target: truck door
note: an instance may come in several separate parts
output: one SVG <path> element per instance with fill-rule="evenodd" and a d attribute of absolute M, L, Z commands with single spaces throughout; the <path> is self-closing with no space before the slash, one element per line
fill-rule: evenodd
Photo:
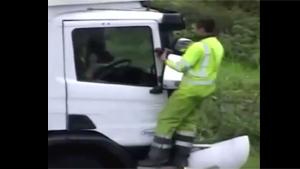
<path fill-rule="evenodd" d="M 155 56 L 154 49 L 161 47 L 157 22 L 153 21 L 139 21 L 135 20 L 117 21 L 64 21 L 64 38 L 65 60 L 67 88 L 67 111 L 69 116 L 87 117 L 96 126 L 96 130 L 104 134 L 120 144 L 125 145 L 146 145 L 150 143 L 152 138 L 146 131 L 151 131 L 155 126 L 157 115 L 167 99 L 167 92 L 155 95 L 148 93 L 152 88 L 157 85 L 159 76 L 161 76 L 161 63 Z M 80 120 L 73 120 L 69 117 L 69 127 L 78 125 L 80 128 Z"/>

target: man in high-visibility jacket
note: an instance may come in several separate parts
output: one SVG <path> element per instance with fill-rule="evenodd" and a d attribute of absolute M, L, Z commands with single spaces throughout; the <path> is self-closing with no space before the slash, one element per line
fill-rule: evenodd
<path fill-rule="evenodd" d="M 204 99 L 215 91 L 216 87 L 215 81 L 217 77 L 217 73 L 224 54 L 224 49 L 214 33 L 215 25 L 214 20 L 210 19 L 203 19 L 198 22 L 196 28 L 196 32 L 204 38 L 200 41 L 192 44 L 188 48 L 180 61 L 176 63 L 167 59 L 161 58 L 168 66 L 184 74 L 183 78 L 179 87 L 170 97 L 167 104 L 164 109 L 160 112 L 153 142 L 151 145 L 147 160 L 139 161 L 139 166 L 151 167 L 167 165 L 168 163 L 179 168 L 186 167 L 191 148 L 196 134 L 196 128 L 198 121 L 198 110 L 201 103 Z"/>

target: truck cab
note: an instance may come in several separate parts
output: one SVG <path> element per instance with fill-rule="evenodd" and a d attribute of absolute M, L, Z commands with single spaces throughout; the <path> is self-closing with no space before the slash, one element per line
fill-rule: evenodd
<path fill-rule="evenodd" d="M 153 132 L 158 114 L 168 99 L 168 90 L 152 93 L 153 87 L 162 86 L 164 64 L 157 58 L 155 49 L 170 48 L 172 43 L 172 31 L 184 29 L 184 23 L 181 15 L 175 12 L 152 9 L 146 5 L 148 1 L 132 0 L 94 0 L 86 1 L 78 0 L 74 1 L 64 0 L 66 1 L 48 0 L 48 167 L 54 168 L 77 167 L 118 168 L 135 168 L 137 160 L 144 158 L 146 154 L 153 137 Z"/>

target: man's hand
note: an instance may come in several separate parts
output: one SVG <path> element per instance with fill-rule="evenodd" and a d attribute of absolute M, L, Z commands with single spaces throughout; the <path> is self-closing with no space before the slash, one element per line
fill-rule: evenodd
<path fill-rule="evenodd" d="M 157 56 L 158 56 L 160 60 L 164 61 L 167 60 L 167 56 L 173 52 L 171 49 L 165 48 L 164 50 L 160 49 L 156 49 L 155 52 L 156 50 Z"/>

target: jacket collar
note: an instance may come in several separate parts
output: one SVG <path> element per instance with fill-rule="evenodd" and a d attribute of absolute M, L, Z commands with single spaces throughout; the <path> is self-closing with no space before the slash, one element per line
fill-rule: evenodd
<path fill-rule="evenodd" d="M 202 37 L 200 41 L 210 38 L 214 38 L 212 37 L 216 38 L 216 35 L 207 35 L 203 37 Z"/>

